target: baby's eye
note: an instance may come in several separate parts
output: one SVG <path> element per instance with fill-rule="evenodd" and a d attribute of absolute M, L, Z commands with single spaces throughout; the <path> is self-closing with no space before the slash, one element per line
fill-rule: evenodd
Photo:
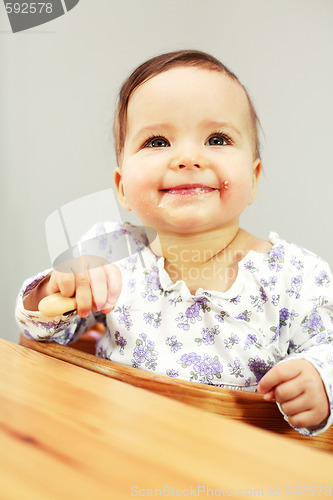
<path fill-rule="evenodd" d="M 145 143 L 144 147 L 159 148 L 170 147 L 170 143 L 165 138 L 161 137 L 154 137 L 150 139 Z"/>
<path fill-rule="evenodd" d="M 230 144 L 231 144 L 231 140 L 226 136 L 221 134 L 214 134 L 207 140 L 206 145 L 215 146 L 224 146 Z"/>

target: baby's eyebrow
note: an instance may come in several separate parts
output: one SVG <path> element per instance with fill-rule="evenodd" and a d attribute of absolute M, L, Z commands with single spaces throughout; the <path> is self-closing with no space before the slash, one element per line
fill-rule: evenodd
<path fill-rule="evenodd" d="M 170 132 L 174 127 L 173 128 L 170 124 L 164 123 L 155 123 L 157 124 L 153 124 L 145 126 L 138 130 L 138 132 L 134 135 L 133 139 L 135 140 L 145 135 L 155 133 L 155 132 L 160 133 L 161 131 L 166 132 Z"/>
<path fill-rule="evenodd" d="M 241 133 L 237 127 L 233 124 L 229 122 L 223 122 L 211 120 L 205 120 L 200 123 L 201 127 L 209 129 L 211 128 L 214 129 L 229 129 L 236 133 L 237 135 L 241 136 Z"/>
<path fill-rule="evenodd" d="M 175 128 L 172 124 L 168 123 L 152 123 L 154 124 L 146 125 L 138 130 L 133 137 L 134 142 L 139 139 L 143 136 L 156 133 L 156 134 L 163 133 L 163 134 L 172 132 Z M 199 123 L 199 127 L 205 129 L 214 129 L 212 130 L 224 129 L 231 130 L 239 136 L 241 136 L 241 132 L 239 130 L 236 126 L 229 122 L 223 122 L 212 120 L 204 120 Z"/>

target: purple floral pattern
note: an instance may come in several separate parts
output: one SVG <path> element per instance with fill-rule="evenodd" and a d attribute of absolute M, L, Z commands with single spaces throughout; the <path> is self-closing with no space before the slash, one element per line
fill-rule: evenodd
<path fill-rule="evenodd" d="M 253 372 L 256 378 L 256 382 L 259 383 L 261 379 L 269 370 L 274 365 L 273 361 L 269 359 L 268 361 L 260 358 L 257 356 L 254 358 L 250 358 L 248 362 L 249 369 Z"/>
<path fill-rule="evenodd" d="M 258 272 L 258 270 L 255 266 L 252 260 L 249 260 L 244 263 L 244 268 L 252 273 L 257 272 Z"/>
<path fill-rule="evenodd" d="M 262 346 L 258 339 L 256 334 L 248 334 L 246 340 L 244 347 L 244 350 L 249 349 L 253 346 L 258 347 L 256 348 L 261 348 Z"/>
<path fill-rule="evenodd" d="M 229 363 L 228 362 L 228 367 L 231 374 L 232 376 L 233 374 L 236 378 L 240 377 L 244 377 L 243 373 L 242 373 L 244 370 L 244 368 L 240 360 L 236 357 L 233 364 Z"/>
<path fill-rule="evenodd" d="M 168 337 L 166 340 L 166 346 L 167 344 L 170 348 L 171 352 L 175 353 L 176 352 L 182 348 L 183 344 L 177 340 L 176 336 L 174 334 L 172 337 Z"/>
<path fill-rule="evenodd" d="M 107 347 L 103 346 L 98 346 L 96 349 L 96 355 L 99 357 L 106 359 L 111 359 L 111 355 L 110 355 L 108 350 Z"/>
<path fill-rule="evenodd" d="M 294 256 L 291 259 L 291 264 L 298 270 L 300 270 L 304 268 L 304 266 L 301 260 L 298 258 Z"/>
<path fill-rule="evenodd" d="M 161 291 L 159 276 L 157 268 L 155 268 L 150 271 L 144 271 L 144 279 L 145 289 L 143 293 L 142 291 L 142 297 L 154 302 L 158 300 L 158 297 Z M 159 294 L 156 293 L 159 292 Z"/>
<path fill-rule="evenodd" d="M 333 291 L 332 275 L 326 263 L 312 254 L 275 237 L 274 245 L 268 253 L 263 254 L 252 251 L 239 267 L 239 275 L 231 289 L 225 292 L 198 290 L 195 294 L 191 293 L 184 282 L 173 283 L 162 275 L 161 261 L 147 247 L 142 249 L 143 266 L 137 255 L 122 260 L 119 264 L 123 278 L 122 292 L 116 307 L 106 318 L 107 332 L 98 344 L 96 353 L 100 356 L 130 366 L 155 372 L 172 378 L 189 380 L 219 386 L 254 391 L 258 382 L 275 364 L 289 356 L 305 358 L 312 362 L 322 374 L 330 401 L 333 401 Z M 33 339 L 54 341 L 66 345 L 92 325 L 93 317 L 83 320 L 74 312 L 68 315 L 54 318 L 44 318 L 39 313 L 24 310 L 21 300 L 45 278 L 45 273 L 28 281 L 21 291 L 18 302 L 17 320 L 23 333 Z M 101 234 L 100 245 L 109 252 L 110 240 L 103 237 L 103 227 L 98 227 Z M 114 241 L 121 238 L 125 230 L 120 227 L 114 233 Z"/>
<path fill-rule="evenodd" d="M 201 332 L 201 338 L 195 338 L 195 342 L 197 342 L 198 346 L 205 345 L 211 345 L 215 343 L 215 337 L 220 334 L 219 327 L 217 324 L 216 326 L 211 329 L 207 328 L 203 328 Z"/>
<path fill-rule="evenodd" d="M 144 332 L 139 335 L 140 338 L 136 340 L 136 345 L 133 352 L 132 366 L 136 368 L 140 368 L 143 366 L 149 370 L 155 370 L 157 363 L 158 354 L 155 348 L 155 343 L 152 341 L 147 339 L 147 336 Z"/>
<path fill-rule="evenodd" d="M 232 347 L 240 343 L 240 337 L 237 335 L 233 333 L 231 333 L 230 337 L 226 339 L 224 339 L 225 348 L 228 349 L 232 349 Z"/>
<path fill-rule="evenodd" d="M 272 248 L 265 259 L 268 262 L 268 266 L 269 270 L 274 270 L 278 273 L 283 267 L 285 256 L 285 249 L 283 245 L 279 245 Z"/>
<path fill-rule="evenodd" d="M 281 331 L 282 326 L 283 327 L 288 326 L 287 320 L 289 319 L 291 315 L 290 314 L 288 310 L 289 309 L 284 308 L 279 311 L 279 324 L 278 326 L 274 326 L 269 329 L 273 332 L 274 332 L 274 336 L 272 337 L 271 342 L 274 342 L 277 338 Z"/>
<path fill-rule="evenodd" d="M 204 356 L 199 355 L 194 352 L 192 352 L 183 355 L 178 361 L 183 368 L 192 367 L 191 373 L 191 379 L 203 383 L 211 383 L 215 379 L 221 379 L 221 375 L 223 371 L 223 367 L 219 360 L 219 357 L 217 356 L 212 357 L 207 354 L 202 355 Z"/>
<path fill-rule="evenodd" d="M 124 350 L 127 343 L 126 339 L 124 339 L 121 335 L 119 331 L 116 331 L 115 334 L 115 341 L 116 345 L 120 347 L 119 352 L 122 356 L 124 354 Z"/>
<path fill-rule="evenodd" d="M 223 323 L 228 316 L 229 316 L 227 312 L 223 310 L 222 309 L 219 313 L 219 314 L 214 315 L 214 318 L 221 323 Z"/>
<path fill-rule="evenodd" d="M 277 276 L 272 276 L 268 279 L 262 278 L 260 281 L 260 282 L 264 287 L 269 289 L 270 291 L 273 290 L 277 282 Z"/>
<path fill-rule="evenodd" d="M 250 322 L 250 318 L 252 314 L 252 311 L 244 310 L 243 312 L 238 314 L 235 318 L 239 320 L 245 321 L 246 322 Z"/>
<path fill-rule="evenodd" d="M 204 297 L 199 298 L 194 298 L 194 303 L 185 310 L 185 314 L 180 312 L 179 315 L 175 319 L 178 323 L 178 328 L 181 328 L 186 331 L 190 329 L 190 326 L 198 321 L 202 321 L 202 316 L 200 313 L 201 311 L 205 313 L 211 310 L 208 304 L 208 299 Z"/>
<path fill-rule="evenodd" d="M 133 273 L 135 272 L 138 266 L 138 256 L 136 255 L 135 255 L 128 257 L 125 262 L 122 263 L 121 266 L 122 269 Z"/>
<path fill-rule="evenodd" d="M 266 302 L 267 302 L 267 295 L 265 291 L 261 286 L 259 289 L 259 294 L 255 296 L 253 295 L 250 296 L 251 300 L 251 304 L 255 309 L 256 307 L 257 312 L 261 312 L 265 309 L 263 307 Z"/>
<path fill-rule="evenodd" d="M 162 318 L 162 313 L 160 312 L 156 313 L 145 313 L 143 314 L 143 318 L 146 323 L 154 326 L 154 328 L 158 328 L 161 324 Z"/>
<path fill-rule="evenodd" d="M 301 324 L 303 327 L 303 331 L 307 333 L 308 334 L 310 338 L 316 335 L 321 334 L 325 329 L 321 316 L 315 311 L 313 311 L 310 315 L 306 315 L 303 320 Z"/>
<path fill-rule="evenodd" d="M 289 296 L 293 296 L 297 299 L 301 298 L 300 297 L 300 292 L 302 287 L 303 281 L 303 279 L 301 275 L 299 275 L 297 276 L 292 278 L 290 287 L 286 292 Z"/>
<path fill-rule="evenodd" d="M 241 297 L 242 296 L 238 295 L 237 296 L 231 299 L 230 300 L 231 303 L 235 305 L 238 305 L 241 301 Z"/>
<path fill-rule="evenodd" d="M 133 322 L 131 318 L 130 311 L 130 306 L 127 306 L 123 305 L 123 306 L 116 307 L 114 311 L 118 315 L 118 319 L 119 323 L 124 325 L 127 330 L 129 330 L 133 326 Z"/>
<path fill-rule="evenodd" d="M 166 371 L 166 375 L 172 378 L 177 378 L 179 375 L 178 371 L 174 370 L 176 369 L 170 368 L 172 369 L 167 369 Z"/>
<path fill-rule="evenodd" d="M 328 287 L 331 283 L 331 279 L 326 271 L 322 270 L 319 274 L 315 279 L 315 282 L 318 287 L 324 286 Z"/>

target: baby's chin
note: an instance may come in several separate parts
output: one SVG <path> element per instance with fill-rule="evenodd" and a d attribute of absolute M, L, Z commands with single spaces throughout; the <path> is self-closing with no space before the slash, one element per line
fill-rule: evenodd
<path fill-rule="evenodd" d="M 169 214 L 161 220 L 157 221 L 151 221 L 149 225 L 154 228 L 157 232 L 161 231 L 165 232 L 169 232 L 177 234 L 202 234 L 202 233 L 210 230 L 217 229 L 217 225 L 216 216 L 213 220 L 212 217 L 203 217 L 196 214 L 190 213 L 192 214 L 186 213 L 178 214 L 172 213 L 174 214 Z"/>
<path fill-rule="evenodd" d="M 142 208 L 141 213 L 137 213 L 143 224 L 158 231 L 171 231 L 175 233 L 185 233 L 187 234 L 200 232 L 215 228 L 218 222 L 217 215 L 223 211 L 218 189 L 210 194 L 204 194 L 200 193 L 199 197 L 191 196 L 175 196 L 166 194 L 158 199 L 150 199 Z"/>

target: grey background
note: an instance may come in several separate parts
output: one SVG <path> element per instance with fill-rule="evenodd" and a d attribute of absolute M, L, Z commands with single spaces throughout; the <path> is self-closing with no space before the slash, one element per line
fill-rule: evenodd
<path fill-rule="evenodd" d="M 333 73 L 333 2 L 329 0 L 194 0 L 97 0 L 81 0 L 73 10 L 51 22 L 25 32 L 12 34 L 3 4 L 0 5 L 0 54 L 1 76 L 0 86 L 1 238 L 1 336 L 16 342 L 19 334 L 14 317 L 16 296 L 23 280 L 50 265 L 44 230 L 45 219 L 56 208 L 77 198 L 111 186 L 115 161 L 111 129 L 114 106 L 120 84 L 133 68 L 148 58 L 164 51 L 192 48 L 208 51 L 220 59 L 236 73 L 249 91 L 258 112 L 264 133 L 262 140 L 263 175 L 260 182 L 257 200 L 242 217 L 242 227 L 266 239 L 270 230 L 319 254 L 333 265 L 333 240 L 331 227 L 333 164 L 332 129 L 333 103 L 332 91 Z"/>
<path fill-rule="evenodd" d="M 46 23 L 64 14 L 65 10 L 61 0 L 52 0 L 52 2 L 48 2 L 48 5 L 39 3 L 17 2 L 9 3 L 7 4 L 8 10 L 8 16 L 11 26 L 13 32 L 17 32 Z"/>

